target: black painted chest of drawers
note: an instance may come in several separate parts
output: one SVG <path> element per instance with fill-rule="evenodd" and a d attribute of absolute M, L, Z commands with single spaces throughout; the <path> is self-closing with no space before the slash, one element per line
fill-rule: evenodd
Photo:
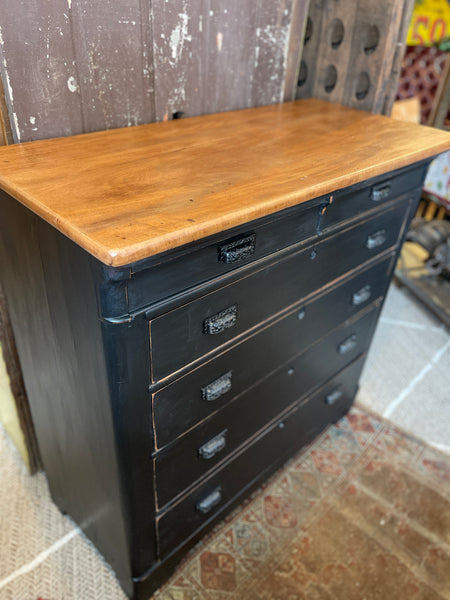
<path fill-rule="evenodd" d="M 425 160 L 343 188 L 124 266 L 108 266 L 3 191 L 0 195 L 2 217 L 1 256 L 2 274 L 42 457 L 53 497 L 58 506 L 80 524 L 113 567 L 125 591 L 136 598 L 146 598 L 169 576 L 188 549 L 211 527 L 290 456 L 350 408 L 358 387 L 358 381 L 405 232 L 418 200 L 426 166 Z"/>

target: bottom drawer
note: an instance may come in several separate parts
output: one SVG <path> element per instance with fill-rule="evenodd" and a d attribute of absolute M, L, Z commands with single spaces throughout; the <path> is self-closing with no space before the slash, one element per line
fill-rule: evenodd
<path fill-rule="evenodd" d="M 221 462 L 285 410 L 342 369 L 367 349 L 375 327 L 379 310 L 379 302 L 376 307 L 355 316 L 338 327 L 273 373 L 260 381 L 228 405 L 155 456 L 155 474 L 157 506 L 161 508 Z"/>
<path fill-rule="evenodd" d="M 217 471 L 206 481 L 168 510 L 157 517 L 156 522 L 159 556 L 161 560 L 199 530 L 221 514 L 232 501 L 238 499 L 247 490 L 265 477 L 286 458 L 300 447 L 313 439 L 328 423 L 336 421 L 347 412 L 357 391 L 358 381 L 366 355 L 362 355 L 311 396 L 273 425 L 248 447 Z"/>

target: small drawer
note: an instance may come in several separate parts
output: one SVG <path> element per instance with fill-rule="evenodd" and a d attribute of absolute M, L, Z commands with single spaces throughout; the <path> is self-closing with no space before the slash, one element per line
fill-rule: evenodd
<path fill-rule="evenodd" d="M 153 383 L 164 378 L 204 355 L 215 350 L 247 330 L 324 286 L 396 244 L 409 208 L 409 203 L 400 203 L 393 208 L 368 220 L 322 240 L 314 246 L 288 256 L 276 263 L 184 305 L 152 320 L 150 324 L 151 346 L 151 371 Z"/>
<path fill-rule="evenodd" d="M 413 199 L 419 199 L 422 183 L 425 174 L 424 167 L 420 166 L 381 178 L 377 178 L 371 182 L 367 182 L 357 189 L 345 189 L 331 195 L 330 202 L 323 204 L 321 223 L 321 228 L 324 233 L 331 227 L 336 225 L 344 220 L 357 217 L 368 211 L 375 209 L 387 201 L 391 201 L 406 193 Z"/>
<path fill-rule="evenodd" d="M 357 319 L 343 324 L 301 354 L 293 358 L 285 365 L 253 386 L 244 394 L 189 432 L 171 446 L 157 454 L 154 460 L 157 504 L 160 508 L 210 471 L 293 403 L 339 371 L 367 349 L 374 330 L 379 309 L 379 306 Z"/>
<path fill-rule="evenodd" d="M 330 290 L 300 305 L 290 313 L 261 331 L 207 362 L 153 394 L 153 412 L 156 450 L 162 448 L 243 392 L 260 379 L 303 350 L 361 309 L 384 295 L 393 265 L 393 254 L 385 259 L 349 278 Z"/>
<path fill-rule="evenodd" d="M 214 520 L 223 515 L 227 506 L 238 501 L 253 487 L 266 477 L 296 450 L 313 439 L 328 423 L 335 421 L 345 414 L 350 407 L 357 390 L 357 383 L 366 357 L 362 356 L 331 380 L 307 400 L 269 428 L 249 446 L 215 472 L 186 496 L 156 518 L 157 538 L 159 558 L 162 559 L 178 546 Z M 330 403 L 326 400 L 336 389 L 341 393 L 334 403 Z"/>

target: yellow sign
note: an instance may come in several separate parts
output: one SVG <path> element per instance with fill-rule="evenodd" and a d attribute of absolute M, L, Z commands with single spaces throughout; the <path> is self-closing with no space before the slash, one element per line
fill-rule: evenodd
<path fill-rule="evenodd" d="M 407 45 L 416 45 L 429 46 L 434 45 L 440 42 L 444 39 L 450 37 L 450 0 L 415 0 L 415 4 L 412 18 L 407 37 Z"/>

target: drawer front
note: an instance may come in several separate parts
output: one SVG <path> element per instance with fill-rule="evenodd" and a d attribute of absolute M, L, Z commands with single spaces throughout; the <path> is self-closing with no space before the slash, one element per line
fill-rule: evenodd
<path fill-rule="evenodd" d="M 296 401 L 339 371 L 367 349 L 375 327 L 379 309 L 377 307 L 356 320 L 345 323 L 271 375 L 261 381 L 202 424 L 190 431 L 172 446 L 160 452 L 155 458 L 155 476 L 158 508 L 162 507 L 201 477 L 203 477 L 219 463 Z"/>
<path fill-rule="evenodd" d="M 213 243 L 207 243 L 202 247 L 197 246 L 183 256 L 170 258 L 144 271 L 134 273 L 128 284 L 128 299 L 130 310 L 134 311 L 189 288 L 223 275 L 291 245 L 306 242 L 316 235 L 319 216 L 319 206 L 323 203 L 323 199 L 317 199 L 306 205 L 289 209 L 261 222 L 255 222 L 248 228 L 239 233 L 228 232 L 222 239 Z"/>
<path fill-rule="evenodd" d="M 153 394 L 153 412 L 156 449 L 161 448 L 219 409 L 256 382 L 319 339 L 329 331 L 366 306 L 384 295 L 393 265 L 393 254 L 355 276 L 349 278 L 337 287 L 301 305 L 280 320 L 188 373 L 171 384 Z"/>
<path fill-rule="evenodd" d="M 396 244 L 410 204 L 402 203 L 394 208 L 363 223 L 347 229 L 318 243 L 314 246 L 292 255 L 267 268 L 252 274 L 152 320 L 150 326 L 152 358 L 151 363 L 152 381 L 158 381 L 200 357 L 212 351 L 254 326 L 329 283 Z"/>
<path fill-rule="evenodd" d="M 307 400 L 266 431 L 245 450 L 215 472 L 205 481 L 171 508 L 158 516 L 156 520 L 159 556 L 161 560 L 176 547 L 214 519 L 222 515 L 231 501 L 242 498 L 246 492 L 271 472 L 300 447 L 309 442 L 329 423 L 336 420 L 345 414 L 352 402 L 357 390 L 357 383 L 366 357 L 362 356 L 331 380 Z"/>
<path fill-rule="evenodd" d="M 369 185 L 356 190 L 343 190 L 332 195 L 330 203 L 323 205 L 321 224 L 321 229 L 325 232 L 332 226 L 336 225 L 346 218 L 354 217 L 373 209 L 386 202 L 391 201 L 410 190 L 409 196 L 414 200 L 420 197 L 422 181 L 424 176 L 424 167 L 420 166 L 398 174 L 379 179 Z"/>

